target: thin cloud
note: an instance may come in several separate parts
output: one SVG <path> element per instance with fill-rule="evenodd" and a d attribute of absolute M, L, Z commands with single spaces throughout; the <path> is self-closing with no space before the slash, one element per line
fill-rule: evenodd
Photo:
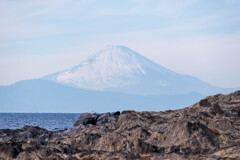
<path fill-rule="evenodd" d="M 202 1 L 198 0 L 161 0 L 157 1 L 153 0 L 134 0 L 112 1 L 84 0 L 79 1 L 57 0 L 28 1 L 30 0 L 16 1 L 4 0 L 0 2 L 0 59 L 1 61 L 0 66 L 1 82 L 7 83 L 26 78 L 42 76 L 49 71 L 57 71 L 62 68 L 66 67 L 66 63 L 71 64 L 75 64 L 84 57 L 109 44 L 123 44 L 139 52 L 149 58 L 177 72 L 194 75 L 213 84 L 221 86 L 240 86 L 239 79 L 239 67 L 240 20 L 239 16 L 240 12 L 239 1 L 235 0 Z M 26 68 L 32 65 L 36 68 L 33 71 Z M 58 60 L 58 68 L 52 65 Z M 6 55 L 17 57 L 8 59 Z M 61 53 L 72 56 L 64 57 Z M 227 81 L 223 77 L 231 77 Z M 37 67 L 36 63 L 43 67 Z M 47 59 L 50 63 L 45 63 Z M 4 71 L 8 69 L 8 74 Z M 29 65 L 20 65 L 21 63 Z M 67 62 L 63 61 L 68 58 Z"/>
<path fill-rule="evenodd" d="M 28 44 L 29 42 L 20 41 L 20 42 L 7 43 L 3 43 L 1 44 L 0 42 L 0 48 L 12 47 L 13 46 L 19 45 Z"/>

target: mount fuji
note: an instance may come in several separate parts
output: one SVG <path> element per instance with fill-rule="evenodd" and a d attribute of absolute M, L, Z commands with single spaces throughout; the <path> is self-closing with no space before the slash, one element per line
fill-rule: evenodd
<path fill-rule="evenodd" d="M 52 74 L 43 77 L 39 79 L 27 80 L 21 81 L 8 86 L 0 86 L 0 112 L 76 112 L 80 113 L 89 111 L 92 109 L 97 112 L 107 112 L 119 110 L 134 110 L 141 111 L 145 110 L 152 111 L 175 109 L 186 107 L 198 101 L 208 95 L 218 93 L 227 93 L 238 89 L 226 89 L 213 86 L 194 77 L 177 73 L 157 64 L 134 51 L 124 46 L 118 46 L 109 45 L 95 53 L 86 60 L 74 67 Z"/>
<path fill-rule="evenodd" d="M 203 95 L 208 95 L 210 94 L 231 92 L 232 90 L 213 86 L 194 77 L 177 73 L 166 68 L 150 60 L 136 52 L 124 46 L 116 45 L 109 45 L 90 56 L 89 58 L 78 65 L 69 69 L 45 76 L 44 79 L 70 86 L 87 90 L 103 91 L 120 92 L 141 95 L 166 95 L 187 94 L 192 92 L 196 92 Z"/>

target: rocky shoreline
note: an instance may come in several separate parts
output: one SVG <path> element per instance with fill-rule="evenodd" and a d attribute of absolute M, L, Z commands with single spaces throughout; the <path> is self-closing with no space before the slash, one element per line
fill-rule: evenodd
<path fill-rule="evenodd" d="M 29 160 L 27 159 L 46 160 L 51 159 L 76 160 L 80 159 L 84 160 L 99 159 L 105 160 L 120 159 L 124 160 L 149 159 L 163 160 L 170 159 L 183 159 L 236 160 L 240 160 L 240 91 L 226 95 L 221 94 L 210 96 L 191 106 L 180 110 L 170 110 L 162 112 L 143 112 L 127 111 L 101 114 L 91 113 L 82 114 L 75 124 L 73 128 L 59 131 L 50 131 L 37 127 L 26 126 L 20 129 L 14 130 L 4 129 L 0 130 L 0 160 L 19 159 Z"/>

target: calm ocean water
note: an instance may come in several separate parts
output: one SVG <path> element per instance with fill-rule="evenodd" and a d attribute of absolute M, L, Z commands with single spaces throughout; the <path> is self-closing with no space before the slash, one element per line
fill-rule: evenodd
<path fill-rule="evenodd" d="M 67 128 L 72 128 L 75 122 L 79 117 L 81 113 L 0 113 L 0 129 L 16 129 L 24 127 L 25 125 L 36 126 L 47 129 L 52 131 L 61 130 Z"/>

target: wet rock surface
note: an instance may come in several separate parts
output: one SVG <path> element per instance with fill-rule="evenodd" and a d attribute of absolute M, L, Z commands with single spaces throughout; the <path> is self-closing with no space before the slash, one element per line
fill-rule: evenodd
<path fill-rule="evenodd" d="M 13 130 L 0 130 L 0 160 L 15 159 L 64 159 L 75 160 L 80 159 L 84 160 L 99 159 L 105 160 L 110 159 L 143 159 L 147 160 L 154 159 L 160 160 L 173 159 L 193 159 L 224 160 L 236 160 L 240 159 L 240 91 L 225 95 L 220 95 L 210 96 L 191 106 L 180 110 L 170 110 L 162 112 L 146 112 L 124 111 L 120 114 L 120 112 L 100 114 L 90 113 L 82 114 L 78 120 L 71 129 L 53 132 L 37 127 L 33 127 L 27 126 L 21 129 Z"/>

